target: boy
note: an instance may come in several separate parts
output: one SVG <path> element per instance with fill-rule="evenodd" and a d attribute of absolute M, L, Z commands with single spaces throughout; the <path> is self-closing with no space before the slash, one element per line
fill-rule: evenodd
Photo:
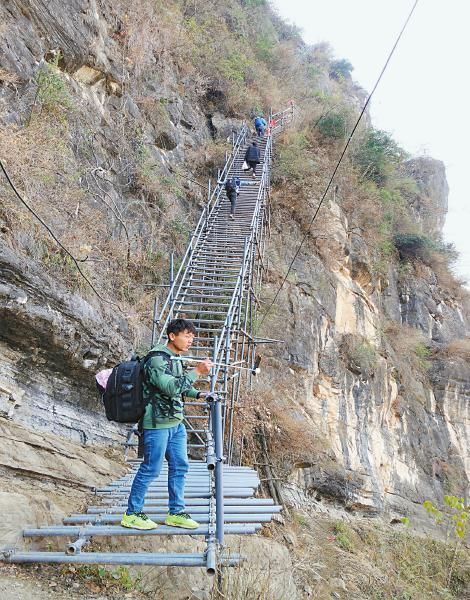
<path fill-rule="evenodd" d="M 166 525 L 191 529 L 196 529 L 200 525 L 185 512 L 184 493 L 185 476 L 189 468 L 187 453 L 187 438 L 186 429 L 183 423 L 183 395 L 192 398 L 204 397 L 206 393 L 197 391 L 192 385 L 199 377 L 208 375 L 213 364 L 209 358 L 200 363 L 193 370 L 183 373 L 182 361 L 170 359 L 188 351 L 192 344 L 196 329 L 190 321 L 183 319 L 174 319 L 169 324 L 167 330 L 168 341 L 166 345 L 158 345 L 151 350 L 159 353 L 148 361 L 145 368 L 144 396 L 148 401 L 143 418 L 143 434 L 144 458 L 134 478 L 128 501 L 128 508 L 121 521 L 121 526 L 144 530 L 153 529 L 158 526 L 143 511 L 145 495 L 150 484 L 160 473 L 164 457 L 168 460 L 168 481 L 169 511 L 165 521 Z"/>

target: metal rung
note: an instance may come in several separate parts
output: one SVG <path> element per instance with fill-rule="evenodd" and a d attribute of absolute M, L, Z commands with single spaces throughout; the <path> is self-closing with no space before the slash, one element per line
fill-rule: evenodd
<path fill-rule="evenodd" d="M 75 555 L 69 555 L 58 552 L 15 552 L 7 553 L 2 560 L 10 563 L 73 564 L 124 565 L 141 565 L 187 567 L 207 567 L 207 559 L 206 554 L 188 553 L 113 553 L 81 552 Z M 223 566 L 235 566 L 242 560 L 240 555 L 234 554 L 229 556 L 221 556 L 219 560 Z"/>
<path fill-rule="evenodd" d="M 94 524 L 101 525 L 112 525 L 121 523 L 122 515 L 106 515 L 73 515 L 63 519 L 64 525 Z M 223 516 L 226 523 L 259 523 L 268 522 L 272 519 L 273 513 L 266 512 L 251 515 L 245 514 L 236 514 L 228 513 Z M 166 511 L 157 513 L 147 513 L 148 517 L 158 523 L 164 523 L 166 516 Z M 202 525 L 210 522 L 210 516 L 207 514 L 203 515 L 199 514 L 196 519 Z"/>
<path fill-rule="evenodd" d="M 278 508 L 280 511 L 282 507 L 274 505 L 274 501 L 270 498 L 268 499 L 260 498 L 244 499 L 242 500 L 237 498 L 233 499 L 227 498 L 224 501 L 224 507 L 229 507 L 229 511 L 236 512 L 240 510 L 248 510 L 253 511 Z M 90 506 L 87 510 L 87 514 L 100 514 L 104 512 L 111 514 L 121 514 L 127 506 L 127 502 L 118 505 L 110 506 L 109 505 L 95 506 Z M 210 499 L 194 499 L 189 501 L 186 505 L 188 512 L 195 512 L 196 515 L 198 511 L 209 510 L 210 504 Z M 158 507 L 167 508 L 167 499 L 160 500 L 146 501 L 144 504 L 144 509 L 157 511 Z M 273 510 L 272 512 L 278 512 Z"/>
<path fill-rule="evenodd" d="M 208 526 L 203 526 L 192 530 L 180 528 L 176 529 L 169 526 L 161 526 L 156 529 L 150 530 L 141 530 L 129 529 L 119 526 L 49 526 L 51 527 L 25 529 L 23 532 L 23 537 L 76 536 L 85 536 L 89 537 L 102 536 L 135 536 L 148 535 L 152 536 L 157 535 L 197 535 L 206 536 L 209 532 Z M 261 528 L 261 523 L 257 523 L 248 526 L 238 525 L 228 525 L 224 526 L 224 532 L 229 533 L 239 534 L 246 533 L 255 533 L 256 530 Z"/>

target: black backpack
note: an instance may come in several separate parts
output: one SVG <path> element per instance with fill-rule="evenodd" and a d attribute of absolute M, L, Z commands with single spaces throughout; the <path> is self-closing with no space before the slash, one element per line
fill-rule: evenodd
<path fill-rule="evenodd" d="M 237 189 L 236 180 L 233 178 L 232 178 L 226 182 L 225 189 L 226 192 L 229 193 L 235 192 Z"/>
<path fill-rule="evenodd" d="M 140 420 L 144 413 L 148 400 L 144 399 L 143 390 L 143 384 L 145 380 L 145 365 L 148 360 L 155 356 L 160 355 L 165 356 L 169 363 L 169 358 L 168 354 L 162 351 L 154 351 L 149 353 L 143 358 L 136 357 L 128 361 L 122 362 L 115 366 L 112 371 L 107 382 L 105 390 L 102 397 L 105 409 L 106 416 L 108 420 L 120 423 L 136 423 Z"/>

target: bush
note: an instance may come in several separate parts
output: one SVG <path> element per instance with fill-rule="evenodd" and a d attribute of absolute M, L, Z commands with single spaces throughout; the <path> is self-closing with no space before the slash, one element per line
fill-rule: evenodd
<path fill-rule="evenodd" d="M 309 176 L 312 176 L 315 170 L 315 164 L 309 153 L 309 146 L 307 138 L 304 132 L 290 131 L 284 134 L 282 140 L 278 147 L 278 155 L 276 160 L 273 164 L 273 183 L 278 184 L 288 179 L 301 185 L 303 180 Z"/>
<path fill-rule="evenodd" d="M 58 52 L 51 62 L 45 63 L 41 69 L 37 73 L 35 79 L 37 86 L 36 97 L 36 101 L 40 103 L 41 107 L 51 111 L 59 109 L 70 109 L 72 105 L 71 97 L 68 91 L 66 83 L 58 67 L 58 64 L 61 58 L 61 53 Z"/>
<path fill-rule="evenodd" d="M 346 116 L 343 113 L 338 112 L 334 113 L 331 113 L 319 119 L 317 127 L 324 136 L 336 139 L 340 139 L 344 138 L 347 132 L 347 128 L 348 124 Z"/>
<path fill-rule="evenodd" d="M 427 236 L 422 234 L 406 233 L 399 233 L 392 238 L 395 246 L 399 252 L 401 259 L 410 258 L 418 258 L 425 261 L 429 259 L 430 250 L 435 249 L 435 245 L 431 239 Z"/>
<path fill-rule="evenodd" d="M 352 541 L 352 530 L 342 521 L 336 521 L 333 526 L 333 531 L 337 542 L 340 547 L 344 550 L 348 552 L 353 552 L 354 549 L 354 545 Z"/>
<path fill-rule="evenodd" d="M 354 373 L 366 376 L 370 376 L 374 373 L 378 358 L 377 350 L 362 336 L 350 334 L 343 335 L 341 346 L 341 354 L 349 370 Z"/>
<path fill-rule="evenodd" d="M 341 80 L 346 78 L 350 78 L 352 72 L 354 68 L 348 60 L 344 59 L 340 59 L 332 62 L 329 70 L 329 77 L 337 80 Z"/>
<path fill-rule="evenodd" d="M 379 186 L 383 186 L 394 169 L 406 156 L 406 154 L 386 131 L 374 129 L 370 129 L 367 133 L 362 143 L 355 152 L 353 158 L 356 165 L 360 168 L 362 177 L 372 180 Z"/>

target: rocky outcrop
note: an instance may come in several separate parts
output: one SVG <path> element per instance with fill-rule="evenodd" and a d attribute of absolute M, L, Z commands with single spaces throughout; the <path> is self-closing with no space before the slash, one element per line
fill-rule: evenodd
<path fill-rule="evenodd" d="M 272 402 L 282 416 L 311 435 L 297 441 L 302 459 L 290 464 L 290 449 L 276 446 L 275 430 L 270 438 L 272 453 L 280 457 L 287 481 L 286 495 L 293 503 L 314 502 L 317 508 L 333 502 L 350 510 L 391 517 L 418 514 L 416 507 L 425 499 L 440 499 L 445 492 L 467 495 L 470 476 L 468 363 L 460 359 L 437 359 L 417 370 L 410 363 L 410 356 L 396 348 L 386 331 L 388 322 L 420 332 L 428 345 L 438 348 L 468 334 L 469 324 L 459 301 L 443 293 L 434 275 L 406 278 L 393 267 L 385 279 L 374 272 L 367 243 L 357 231 L 352 235 L 341 203 L 334 199 L 322 206 L 322 226 L 305 245 L 263 331 L 268 337 L 282 337 L 284 344 L 263 350 L 266 373 L 254 383 L 260 407 Z M 79 203 L 90 224 L 104 224 L 98 235 L 112 239 L 106 258 L 126 243 L 137 270 L 146 256 L 157 257 L 171 240 L 171 227 L 189 226 L 203 193 L 189 183 L 169 200 L 161 194 L 162 181 L 176 189 L 175 177 L 183 177 L 201 146 L 229 138 L 241 121 L 221 113 L 223 91 L 193 82 L 190 75 L 174 68 L 163 48 L 136 48 L 135 56 L 126 55 L 129 32 L 111 2 L 91 0 L 6 0 L 0 7 L 0 77 L 0 118 L 5 125 L 24 126 L 33 111 L 38 87 L 36 76 L 52 58 L 57 64 L 54 75 L 73 100 L 73 116 L 63 134 L 73 148 L 73 169 L 64 174 L 80 185 Z M 90 454 L 80 447 L 122 443 L 123 429 L 106 421 L 94 391 L 93 372 L 128 355 L 134 343 L 124 316 L 79 292 L 71 293 L 41 269 L 18 241 L 0 246 L 0 419 L 3 441 L 0 445 L 0 465 L 10 482 L 13 470 L 21 474 L 21 490 L 9 497 L 7 485 L 0 498 L 4 513 L 17 504 L 19 523 L 32 511 L 31 488 L 43 480 L 36 499 L 39 510 L 46 512 L 48 492 L 71 481 L 80 490 L 89 482 L 106 480 L 118 467 L 90 459 L 91 477 L 84 471 Z M 406 161 L 404 170 L 417 184 L 405 193 L 423 232 L 438 238 L 445 217 L 448 191 L 443 164 L 428 157 Z M 299 228 L 295 210 L 280 212 L 274 197 L 268 280 L 264 295 L 272 298 L 304 233 Z M 286 550 L 258 539 L 249 548 L 267 570 L 271 552 L 277 574 L 269 598 L 296 598 Z M 343 87 L 319 72 L 316 91 L 334 99 L 341 94 L 351 105 L 362 105 L 363 90 Z M 208 590 L 197 573 L 191 581 L 191 589 L 181 589 L 181 579 L 172 571 L 160 587 L 174 598 L 197 593 L 202 599 Z M 94 272 L 104 278 L 120 263 L 112 256 L 100 272 L 98 260 Z M 25 454 L 17 461 L 7 447 L 13 438 Z M 57 521 L 67 492 L 50 511 Z M 156 285 L 162 267 L 156 260 L 150 285 Z M 139 58 L 145 60 L 150 74 L 142 78 Z M 141 310 L 142 320 L 150 321 L 150 303 Z M 314 178 L 328 163 L 320 155 Z M 80 209 L 59 198 L 71 215 Z M 156 222 L 161 226 L 160 246 L 156 246 Z M 406 337 L 410 330 L 396 329 L 395 338 Z M 149 29 L 145 42 L 159 40 Z M 50 216 L 60 226 L 60 211 Z M 47 132 L 56 116 L 44 124 Z M 253 578 L 263 583 L 259 570 Z M 134 85 L 128 84 L 132 68 Z"/>
<path fill-rule="evenodd" d="M 430 157 L 418 157 L 406 161 L 403 166 L 403 171 L 416 182 L 418 190 L 416 194 L 411 194 L 410 203 L 425 233 L 433 235 L 440 234 L 444 225 L 446 215 L 448 206 L 448 197 L 449 189 L 445 173 L 445 167 L 443 162 Z"/>
<path fill-rule="evenodd" d="M 123 430 L 107 421 L 98 402 L 94 382 L 94 373 L 128 355 L 131 349 L 125 320 L 115 312 L 97 308 L 77 294 L 71 294 L 36 267 L 32 262 L 22 258 L 2 243 L 0 249 L 0 358 L 2 365 L 0 376 L 0 415 L 6 418 L 38 430 L 49 431 L 81 444 L 119 441 Z"/>
<path fill-rule="evenodd" d="M 402 280 L 392 271 L 385 289 L 371 275 L 366 252 L 348 239 L 346 218 L 338 218 L 337 207 L 332 203 L 324 219 L 332 229 L 324 239 L 314 241 L 322 254 L 322 261 L 304 249 L 296 260 L 295 268 L 262 332 L 282 331 L 285 345 L 265 353 L 270 367 L 267 377 L 273 389 L 275 412 L 285 411 L 307 431 L 314 432 L 318 443 L 306 444 L 299 462 L 293 467 L 285 493 L 295 503 L 299 503 L 299 493 L 304 492 L 300 505 L 311 495 L 318 500 L 333 501 L 354 510 L 397 517 L 412 514 L 416 521 L 423 517 L 420 506 L 426 498 L 438 502 L 446 492 L 468 497 L 470 491 L 469 446 L 470 416 L 469 392 L 470 368 L 464 360 L 434 361 L 430 358 L 420 367 L 413 361 L 414 349 L 405 339 L 414 331 L 421 332 L 423 342 L 438 346 L 468 335 L 470 327 L 461 303 L 443 295 L 436 281 L 410 277 Z M 285 256 L 294 255 L 296 237 L 284 221 L 275 223 L 278 232 L 270 258 L 275 265 L 283 265 Z M 445 206 L 447 186 L 443 184 L 433 193 L 436 205 Z M 273 452 L 282 459 L 283 454 L 273 434 L 271 441 Z M 384 331 L 385 318 L 399 328 L 390 333 Z M 273 296 L 277 285 L 270 284 L 266 296 Z M 262 385 L 255 390 L 262 397 Z"/>

